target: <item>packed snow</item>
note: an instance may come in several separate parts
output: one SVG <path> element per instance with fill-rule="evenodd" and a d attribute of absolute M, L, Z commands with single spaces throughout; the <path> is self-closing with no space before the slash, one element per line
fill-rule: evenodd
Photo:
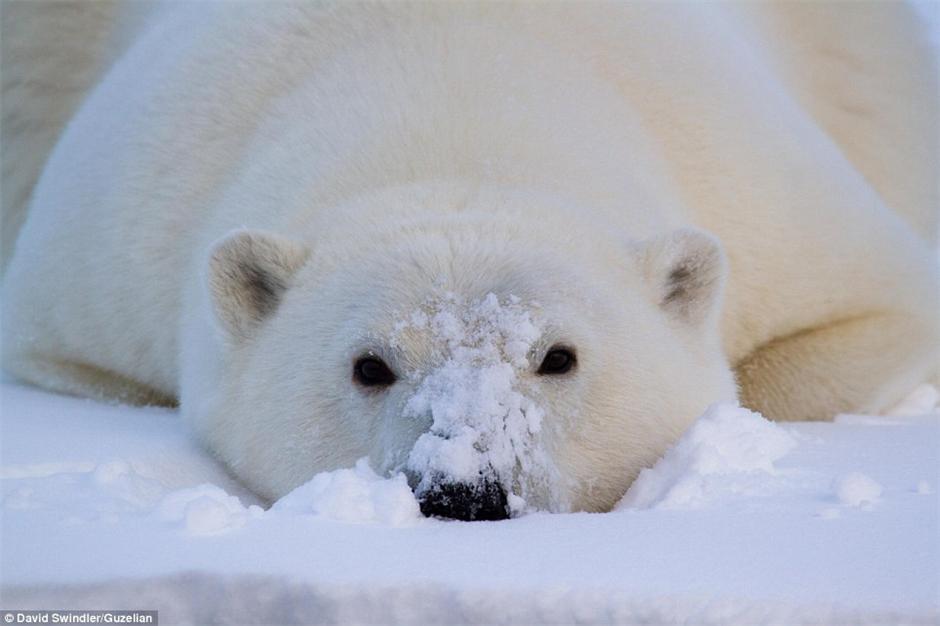
<path fill-rule="evenodd" d="M 889 411 L 889 415 L 896 416 L 913 416 L 925 414 L 930 412 L 940 404 L 940 392 L 932 385 L 928 384 L 924 384 L 919 386 L 904 399 L 896 405 Z"/>
<path fill-rule="evenodd" d="M 450 522 L 422 517 L 404 475 L 378 476 L 363 459 L 353 467 L 320 474 L 269 507 L 244 490 L 190 440 L 174 411 L 113 406 L 49 394 L 7 382 L 1 388 L 0 446 L 2 502 L 0 568 L 3 608 L 157 608 L 162 623 L 480 623 L 661 623 L 934 623 L 940 619 L 937 474 L 940 415 L 872 416 L 843 416 L 831 423 L 777 424 L 736 406 L 714 405 L 631 488 L 615 511 L 607 514 L 523 512 L 504 522 Z"/>
<path fill-rule="evenodd" d="M 653 468 L 643 470 L 617 508 L 693 508 L 713 504 L 724 496 L 751 496 L 772 495 L 776 487 L 774 463 L 788 454 L 797 444 L 796 439 L 787 430 L 768 421 L 758 414 L 737 406 L 717 404 L 707 410 Z"/>
<path fill-rule="evenodd" d="M 367 459 L 360 459 L 354 469 L 341 469 L 317 475 L 276 502 L 267 515 L 307 515 L 349 523 L 374 523 L 392 526 L 411 525 L 422 519 L 417 501 L 403 474 L 398 473 L 390 478 L 384 478 L 376 474 L 370 467 Z"/>
<path fill-rule="evenodd" d="M 866 475 L 860 472 L 853 472 L 836 478 L 833 484 L 833 490 L 838 500 L 842 505 L 851 507 L 870 506 L 877 502 L 882 492 L 882 486 Z"/>
<path fill-rule="evenodd" d="M 194 487 L 173 491 L 165 495 L 158 506 L 157 513 L 162 520 L 181 527 L 191 534 L 198 535 L 213 534 L 244 526 L 249 518 L 262 515 L 262 509 L 255 504 L 246 508 L 236 496 L 230 495 L 215 485 L 205 484 Z"/>

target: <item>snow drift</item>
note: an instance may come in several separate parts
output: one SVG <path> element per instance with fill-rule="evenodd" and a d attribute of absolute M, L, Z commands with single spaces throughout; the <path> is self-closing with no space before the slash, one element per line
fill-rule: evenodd
<path fill-rule="evenodd" d="M 365 463 L 317 476 L 269 508 L 241 488 L 187 438 L 175 412 L 101 405 L 4 383 L 2 390 L 2 527 L 2 608 L 157 608 L 163 623 L 530 623 L 534 622 L 859 623 L 932 623 L 938 619 L 938 521 L 937 476 L 940 415 L 909 415 L 932 409 L 929 396 L 905 407 L 906 417 L 842 416 L 833 423 L 774 424 L 740 407 L 715 405 L 651 468 L 644 472 L 612 514 L 524 514 L 503 522 L 449 522 L 422 517 L 402 475 L 379 477 Z"/>

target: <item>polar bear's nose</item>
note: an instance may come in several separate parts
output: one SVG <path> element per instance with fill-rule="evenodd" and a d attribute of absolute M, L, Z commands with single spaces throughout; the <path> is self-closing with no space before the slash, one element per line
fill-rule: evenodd
<path fill-rule="evenodd" d="M 435 485 L 419 497 L 420 509 L 424 515 L 467 521 L 494 521 L 507 519 L 509 515 L 506 493 L 498 483 L 491 481 L 485 481 L 479 484 L 472 484 L 452 482 Z"/>

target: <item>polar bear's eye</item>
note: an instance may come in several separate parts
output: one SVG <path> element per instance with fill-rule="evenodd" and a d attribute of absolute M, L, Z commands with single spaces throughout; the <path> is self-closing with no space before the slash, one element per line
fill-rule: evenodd
<path fill-rule="evenodd" d="M 396 377 L 389 367 L 379 358 L 372 356 L 367 356 L 356 360 L 353 373 L 355 381 L 364 386 L 388 386 L 392 384 L 396 381 Z"/>
<path fill-rule="evenodd" d="M 567 373 L 575 365 L 576 359 L 572 350 L 562 347 L 554 347 L 548 351 L 541 364 L 537 372 L 539 375 L 558 375 Z"/>

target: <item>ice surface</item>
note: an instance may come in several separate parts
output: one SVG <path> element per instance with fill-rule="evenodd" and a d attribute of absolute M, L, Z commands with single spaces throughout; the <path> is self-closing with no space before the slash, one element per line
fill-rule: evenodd
<path fill-rule="evenodd" d="M 364 464 L 319 475 L 265 511 L 187 437 L 174 411 L 109 406 L 44 393 L 6 383 L 0 389 L 0 578 L 4 608 L 140 606 L 159 608 L 162 623 L 483 623 L 556 623 L 837 624 L 936 623 L 940 617 L 937 596 L 940 556 L 936 486 L 940 416 L 778 425 L 728 405 L 709 410 L 647 476 L 643 509 L 627 505 L 610 514 L 529 514 L 501 522 L 448 522 L 420 519 L 402 478 L 379 478 Z M 866 504 L 873 490 L 852 473 L 860 472 L 882 488 L 874 505 Z M 844 501 L 835 486 L 847 488 Z"/>

